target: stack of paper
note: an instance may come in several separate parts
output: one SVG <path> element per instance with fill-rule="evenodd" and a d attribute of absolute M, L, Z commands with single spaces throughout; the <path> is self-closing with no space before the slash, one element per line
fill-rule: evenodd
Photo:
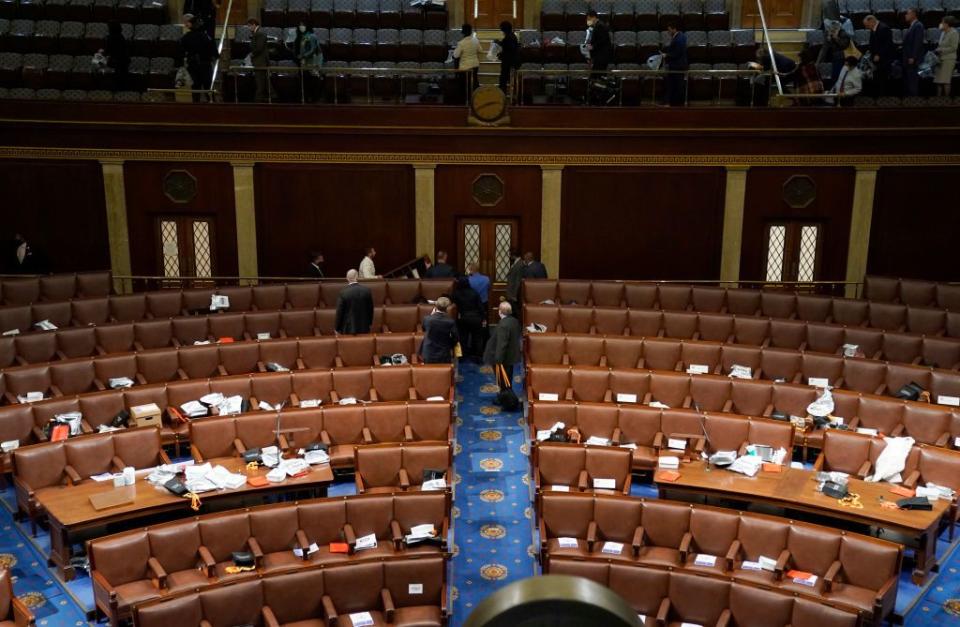
<path fill-rule="evenodd" d="M 700 364 L 690 364 L 687 369 L 687 374 L 709 374 L 709 366 Z"/>
<path fill-rule="evenodd" d="M 190 401 L 181 405 L 180 408 L 188 417 L 193 418 L 206 416 L 208 413 L 208 408 L 202 403 L 198 401 Z"/>
<path fill-rule="evenodd" d="M 112 389 L 119 389 L 131 387 L 134 385 L 134 381 L 128 377 L 118 377 L 114 378 L 108 378 L 108 386 Z"/>
<path fill-rule="evenodd" d="M 261 400 L 258 404 L 258 408 L 265 411 L 275 411 L 275 407 L 269 403 Z"/>
<path fill-rule="evenodd" d="M 616 398 L 616 402 L 621 403 L 637 403 L 637 395 L 629 393 L 617 393 Z"/>
<path fill-rule="evenodd" d="M 669 449 L 679 451 L 685 451 L 687 446 L 687 440 L 683 438 L 668 438 L 667 447 Z"/>
<path fill-rule="evenodd" d="M 602 553 L 618 555 L 622 553 L 623 547 L 623 543 L 614 542 L 610 541 L 606 541 L 601 549 Z"/>
<path fill-rule="evenodd" d="M 296 458 L 294 459 L 287 459 L 279 461 L 278 469 L 282 469 L 287 475 L 292 477 L 303 473 L 309 470 L 309 464 L 303 459 Z"/>
<path fill-rule="evenodd" d="M 281 482 L 286 478 L 287 474 L 285 470 L 279 467 L 273 469 L 267 473 L 266 477 L 269 482 L 273 483 L 277 483 Z"/>
<path fill-rule="evenodd" d="M 738 365 L 733 365 L 729 374 L 729 377 L 733 378 L 746 379 L 752 379 L 752 369 L 749 367 Z"/>
<path fill-rule="evenodd" d="M 747 455 L 737 458 L 728 468 L 729 470 L 743 474 L 750 477 L 756 476 L 762 466 L 763 462 L 762 458 L 758 456 L 752 456 Z"/>
<path fill-rule="evenodd" d="M 246 484 L 246 476 L 235 473 L 230 473 L 224 466 L 216 466 L 203 477 L 215 485 L 220 489 L 236 489 Z"/>
<path fill-rule="evenodd" d="M 429 491 L 442 490 L 446 488 L 446 484 L 445 479 L 441 477 L 441 478 L 429 480 L 422 483 L 421 490 L 425 491 Z"/>
<path fill-rule="evenodd" d="M 713 555 L 705 554 L 698 554 L 695 559 L 694 564 L 698 566 L 707 567 L 713 567 L 716 565 L 717 557 Z"/>
<path fill-rule="evenodd" d="M 234 395 L 223 399 L 217 406 L 218 411 L 220 415 L 226 415 L 237 414 L 241 412 L 243 399 L 240 395 Z"/>
<path fill-rule="evenodd" d="M 559 548 L 571 548 L 575 549 L 578 548 L 578 539 L 571 537 L 558 537 L 557 540 Z"/>
<path fill-rule="evenodd" d="M 303 453 L 305 462 L 310 465 L 324 464 L 330 462 L 329 456 L 326 451 L 318 450 L 311 451 L 307 451 Z"/>
<path fill-rule="evenodd" d="M 318 399 L 304 399 L 300 401 L 300 408 L 314 408 L 318 407 L 322 404 L 322 400 Z"/>
<path fill-rule="evenodd" d="M 58 327 L 52 323 L 51 323 L 49 319 L 45 319 L 38 322 L 33 325 L 42 330 L 56 330 Z"/>
<path fill-rule="evenodd" d="M 658 462 L 658 467 L 668 469 L 679 469 L 680 461 L 679 457 L 673 456 L 660 456 Z"/>
<path fill-rule="evenodd" d="M 225 398 L 223 394 L 218 392 L 214 392 L 202 396 L 199 400 L 203 403 L 210 406 L 214 406 L 220 404 Z"/>
<path fill-rule="evenodd" d="M 20 403 L 31 403 L 40 401 L 44 400 L 44 392 L 35 391 L 33 392 L 27 392 L 26 395 L 18 395 L 17 398 Z"/>
<path fill-rule="evenodd" d="M 280 454 L 279 449 L 275 446 L 261 448 L 261 464 L 268 467 L 276 467 L 280 462 Z"/>
<path fill-rule="evenodd" d="M 372 533 L 364 536 L 358 537 L 355 544 L 355 550 L 358 551 L 376 548 L 378 547 L 376 535 Z"/>
<path fill-rule="evenodd" d="M 611 443 L 609 439 L 596 436 L 590 436 L 584 444 L 590 445 L 603 446 L 607 446 Z"/>
<path fill-rule="evenodd" d="M 650 407 L 658 409 L 669 409 L 671 408 L 667 405 L 661 402 L 657 401 L 651 401 L 649 405 Z"/>
<path fill-rule="evenodd" d="M 357 404 L 357 399 L 354 397 L 345 397 L 340 399 L 339 404 L 340 405 L 353 405 Z"/>

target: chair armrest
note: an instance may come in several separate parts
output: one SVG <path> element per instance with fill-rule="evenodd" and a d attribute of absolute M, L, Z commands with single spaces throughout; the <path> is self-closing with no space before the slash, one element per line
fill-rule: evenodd
<path fill-rule="evenodd" d="M 256 364 L 257 372 L 262 373 L 266 372 L 267 371 L 264 362 L 258 360 Z"/>
<path fill-rule="evenodd" d="M 157 586 L 161 589 L 165 589 L 167 584 L 166 583 L 167 574 L 158 560 L 154 557 L 150 557 L 147 564 L 153 578 L 157 579 Z"/>
<path fill-rule="evenodd" d="M 102 391 L 106 390 L 106 387 L 103 382 L 96 378 L 93 379 L 93 384 L 97 391 Z"/>
<path fill-rule="evenodd" d="M 607 403 L 612 402 L 613 398 L 612 397 L 612 391 L 608 388 L 605 392 L 603 402 Z"/>
<path fill-rule="evenodd" d="M 251 552 L 253 553 L 255 559 L 256 567 L 259 568 L 262 566 L 262 562 L 264 555 L 263 551 L 259 543 L 255 537 L 249 537 L 247 542 Z"/>
<path fill-rule="evenodd" d="M 817 457 L 814 463 L 813 467 L 813 471 L 818 472 L 822 470 L 824 465 L 824 455 L 822 451 Z"/>
<path fill-rule="evenodd" d="M 541 515 L 538 523 L 538 527 L 541 547 L 541 551 L 546 551 L 548 545 L 548 541 L 546 531 L 545 523 Z"/>
<path fill-rule="evenodd" d="M 302 370 L 306 369 L 306 367 L 302 359 L 298 357 L 296 360 L 296 369 L 298 370 Z"/>
<path fill-rule="evenodd" d="M 591 521 L 588 525 L 587 535 L 586 540 L 588 548 L 588 551 L 592 553 L 594 545 L 597 540 L 597 525 L 595 521 Z"/>
<path fill-rule="evenodd" d="M 670 599 L 666 596 L 662 601 L 658 609 L 655 620 L 658 625 L 666 625 L 668 617 L 671 606 Z"/>
<path fill-rule="evenodd" d="M 655 435 L 653 443 L 653 448 L 659 451 L 662 448 L 664 435 L 663 433 L 658 431 Z"/>
<path fill-rule="evenodd" d="M 408 396 L 409 400 L 414 400 L 412 401 L 418 400 L 416 388 L 411 386 L 408 390 Z"/>
<path fill-rule="evenodd" d="M 567 388 L 564 393 L 562 398 L 566 401 L 573 401 L 575 400 L 573 390 L 572 388 Z"/>
<path fill-rule="evenodd" d="M 200 464 L 204 463 L 204 459 L 198 448 L 195 445 L 191 444 L 190 447 L 191 456 L 196 463 Z"/>
<path fill-rule="evenodd" d="M 619 427 L 616 427 L 613 432 L 611 439 L 611 443 L 617 446 L 619 446 L 621 442 L 622 437 L 622 433 Z"/>
<path fill-rule="evenodd" d="M 411 425 L 404 425 L 404 441 L 414 441 L 414 435 L 410 426 Z"/>
<path fill-rule="evenodd" d="M 853 430 L 857 429 L 860 423 L 860 420 L 859 416 L 854 416 L 856 417 L 851 418 L 847 425 L 849 429 Z"/>
<path fill-rule="evenodd" d="M 353 554 L 355 549 L 355 545 L 357 540 L 355 531 L 350 523 L 345 523 L 343 527 L 343 531 L 344 539 L 348 545 L 350 553 Z"/>
<path fill-rule="evenodd" d="M 839 560 L 835 560 L 831 565 L 824 576 L 824 589 L 826 592 L 830 592 L 834 581 L 842 569 L 842 565 Z"/>
<path fill-rule="evenodd" d="M 118 456 L 114 455 L 111 462 L 116 472 L 122 472 L 124 467 L 127 466 Z"/>
<path fill-rule="evenodd" d="M 364 444 L 373 444 L 373 439 L 372 434 L 367 426 L 362 427 L 362 436 Z"/>
<path fill-rule="evenodd" d="M 331 390 L 330 393 L 331 403 L 335 404 L 339 403 L 340 399 L 339 395 L 338 394 L 335 390 Z"/>
<path fill-rule="evenodd" d="M 358 494 L 363 494 L 365 490 L 364 485 L 361 474 L 359 471 L 354 472 L 356 490 Z"/>
<path fill-rule="evenodd" d="M 686 562 L 687 556 L 690 551 L 690 547 L 692 543 L 692 534 L 688 531 L 683 536 L 679 547 L 679 551 L 680 563 L 682 564 Z"/>
<path fill-rule="evenodd" d="M 772 404 L 768 404 L 764 410 L 762 414 L 762 418 L 763 417 L 769 418 L 772 414 L 774 407 Z"/>
<path fill-rule="evenodd" d="M 403 535 L 402 530 L 397 520 L 392 520 L 390 525 L 392 538 L 395 546 L 395 550 L 400 551 L 402 547 Z"/>
<path fill-rule="evenodd" d="M 861 466 L 858 470 L 858 477 L 862 478 L 868 476 L 866 475 L 870 472 L 871 464 L 869 460 L 866 460 Z"/>
<path fill-rule="evenodd" d="M 913 470 L 907 477 L 903 482 L 904 487 L 914 489 L 921 476 L 919 470 Z"/>
<path fill-rule="evenodd" d="M 74 485 L 81 483 L 82 479 L 75 469 L 69 464 L 64 467 L 63 472 L 67 477 L 69 484 Z"/>
<path fill-rule="evenodd" d="M 277 620 L 271 608 L 265 605 L 261 610 L 263 620 L 266 627 L 280 627 L 280 624 Z"/>
<path fill-rule="evenodd" d="M 934 444 L 938 447 L 947 447 L 950 439 L 950 432 L 944 432 L 936 441 Z"/>
<path fill-rule="evenodd" d="M 217 370 L 219 375 L 222 376 L 228 376 L 228 373 L 222 364 L 217 366 Z"/>
<path fill-rule="evenodd" d="M 14 616 L 14 624 L 18 627 L 33 627 L 35 624 L 35 618 L 31 610 L 18 597 L 13 597 L 11 600 L 11 605 Z"/>
<path fill-rule="evenodd" d="M 93 429 L 91 425 L 83 418 L 81 418 L 81 429 L 83 433 L 93 433 Z"/>
<path fill-rule="evenodd" d="M 171 462 L 167 453 L 162 449 L 161 448 L 158 454 L 158 457 L 163 464 L 170 464 Z"/>
<path fill-rule="evenodd" d="M 246 449 L 245 445 L 239 438 L 235 438 L 233 442 L 235 451 L 237 455 L 242 457 Z"/>
<path fill-rule="evenodd" d="M 388 589 L 384 588 L 381 591 L 381 600 L 383 607 L 384 617 L 387 623 L 393 623 L 395 609 L 392 597 Z"/>
<path fill-rule="evenodd" d="M 176 372 L 176 374 L 179 378 L 181 380 L 187 380 L 190 378 L 187 374 L 182 368 L 178 368 Z"/>
<path fill-rule="evenodd" d="M 784 549 L 781 553 L 779 557 L 775 566 L 775 575 L 777 580 L 782 579 L 783 572 L 786 568 L 788 562 L 790 558 L 790 553 L 788 549 Z"/>
<path fill-rule="evenodd" d="M 338 618 L 335 607 L 329 595 L 323 595 L 322 600 L 322 604 L 327 623 L 329 627 L 335 627 Z"/>
<path fill-rule="evenodd" d="M 728 571 L 733 571 L 733 565 L 741 549 L 741 545 L 740 540 L 734 539 L 724 558 L 727 564 L 725 569 Z"/>
<path fill-rule="evenodd" d="M 884 393 L 886 389 L 886 385 L 887 384 L 883 383 L 878 386 L 874 392 L 875 395 L 884 395 Z"/>
<path fill-rule="evenodd" d="M 729 609 L 725 608 L 722 612 L 716 624 L 716 627 L 726 627 L 729 625 L 731 618 L 731 613 Z"/>
<path fill-rule="evenodd" d="M 324 430 L 322 430 L 320 434 L 321 442 L 329 447 L 333 444 L 328 433 Z"/>
<path fill-rule="evenodd" d="M 38 426 L 34 425 L 31 429 L 34 439 L 40 442 L 44 442 L 48 440 L 42 429 Z"/>
<path fill-rule="evenodd" d="M 878 603 L 882 602 L 882 599 L 887 595 L 891 588 L 897 584 L 898 578 L 895 574 L 889 578 L 878 590 L 876 594 L 875 598 Z"/>
<path fill-rule="evenodd" d="M 410 488 L 411 483 L 407 472 L 405 468 L 400 468 L 399 473 L 400 486 L 404 491 Z"/>
<path fill-rule="evenodd" d="M 633 549 L 634 557 L 638 556 L 640 550 L 644 545 L 644 540 L 645 532 L 643 526 L 638 526 L 635 530 L 632 540 L 631 544 Z"/>
<path fill-rule="evenodd" d="M 683 366 L 683 362 L 684 361 L 680 360 L 675 363 L 675 365 L 673 369 L 675 372 L 683 372 L 684 370 Z"/>
<path fill-rule="evenodd" d="M 211 578 L 215 576 L 216 561 L 209 550 L 206 546 L 201 545 L 198 549 L 198 555 L 203 565 L 207 572 L 207 576 Z"/>
<path fill-rule="evenodd" d="M 578 477 L 577 488 L 581 491 L 588 489 L 589 485 L 588 478 L 588 474 L 585 469 L 581 470 Z"/>
<path fill-rule="evenodd" d="M 691 408 L 692 404 L 692 397 L 688 395 L 684 399 L 683 403 L 682 404 L 682 408 Z"/>
<path fill-rule="evenodd" d="M 379 400 L 377 392 L 375 388 L 370 388 L 369 393 L 369 395 L 371 402 L 378 402 Z"/>
<path fill-rule="evenodd" d="M 147 383 L 145 377 L 140 373 L 136 373 L 135 378 L 136 381 L 138 385 L 146 385 Z"/>

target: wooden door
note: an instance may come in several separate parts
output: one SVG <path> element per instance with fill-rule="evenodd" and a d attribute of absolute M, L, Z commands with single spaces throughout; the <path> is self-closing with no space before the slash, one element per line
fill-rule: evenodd
<path fill-rule="evenodd" d="M 231 12 L 228 26 L 235 27 L 245 24 L 248 12 L 247 7 L 247 0 L 232 0 Z M 223 26 L 225 20 L 228 1 L 222 0 L 217 12 L 217 26 Z"/>
<path fill-rule="evenodd" d="M 481 272 L 489 277 L 492 283 L 490 295 L 488 316 L 490 321 L 497 320 L 495 311 L 501 297 L 505 292 L 505 283 L 507 274 L 510 268 L 510 251 L 518 249 L 519 239 L 518 220 L 509 218 L 461 218 L 458 222 L 458 251 L 464 269 L 471 263 L 477 263 Z"/>
<path fill-rule="evenodd" d="M 509 21 L 517 28 L 523 27 L 523 0 L 464 0 L 464 13 L 467 22 L 472 23 L 476 29 L 499 29 L 500 22 Z"/>
<path fill-rule="evenodd" d="M 806 282 L 819 280 L 823 237 L 823 227 L 821 223 L 810 221 L 779 221 L 768 223 L 765 234 L 765 280 L 769 282 L 792 281 Z"/>
<path fill-rule="evenodd" d="M 211 217 L 181 216 L 159 216 L 156 222 L 156 234 L 159 253 L 158 266 L 160 275 L 166 277 L 195 277 L 200 278 L 216 276 L 215 269 L 215 222 Z"/>
<path fill-rule="evenodd" d="M 801 23 L 803 0 L 762 0 L 766 20 L 768 28 L 799 28 Z M 757 6 L 757 0 L 743 0 L 742 7 L 742 18 L 741 27 L 747 29 L 755 28 L 759 30 L 762 28 Z"/>

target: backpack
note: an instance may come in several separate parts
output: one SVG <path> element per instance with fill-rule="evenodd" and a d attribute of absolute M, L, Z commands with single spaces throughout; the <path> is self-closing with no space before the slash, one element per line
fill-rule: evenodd
<path fill-rule="evenodd" d="M 520 402 L 512 387 L 512 383 L 506 375 L 506 372 L 502 365 L 497 364 L 497 380 L 500 385 L 500 389 L 497 395 L 497 403 L 506 411 L 517 411 L 520 407 Z"/>

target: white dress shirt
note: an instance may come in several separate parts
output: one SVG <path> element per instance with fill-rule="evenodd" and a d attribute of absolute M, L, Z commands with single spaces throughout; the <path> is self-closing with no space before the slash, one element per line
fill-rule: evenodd
<path fill-rule="evenodd" d="M 376 278 L 376 269 L 373 261 L 369 256 L 365 256 L 361 262 L 359 268 L 359 279 L 371 279 Z"/>

